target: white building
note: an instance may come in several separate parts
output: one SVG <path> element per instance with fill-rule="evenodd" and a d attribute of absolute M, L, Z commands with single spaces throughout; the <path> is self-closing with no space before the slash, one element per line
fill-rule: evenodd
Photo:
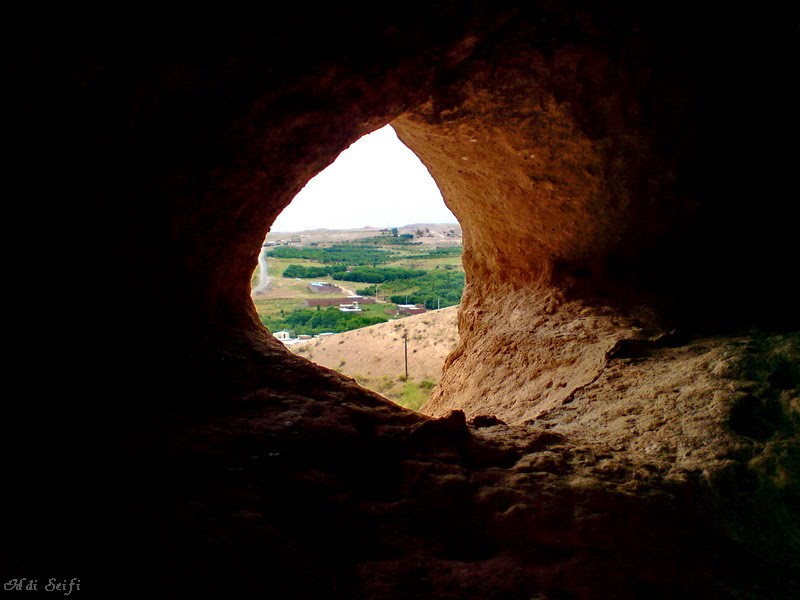
<path fill-rule="evenodd" d="M 358 302 L 354 302 L 347 304 L 339 304 L 339 310 L 343 312 L 351 312 L 355 313 L 358 312 L 362 312 Z"/>

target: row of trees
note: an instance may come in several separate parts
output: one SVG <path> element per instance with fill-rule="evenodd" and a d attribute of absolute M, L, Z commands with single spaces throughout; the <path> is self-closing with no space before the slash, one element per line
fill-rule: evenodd
<path fill-rule="evenodd" d="M 422 276 L 410 279 L 389 281 L 380 286 L 382 294 L 388 294 L 393 303 L 404 303 L 423 304 L 429 309 L 435 309 L 455 305 L 460 303 L 465 281 L 465 273 L 446 269 L 423 272 Z M 358 294 L 366 296 L 374 296 L 376 292 L 375 286 L 356 290 Z"/>
<path fill-rule="evenodd" d="M 287 330 L 292 331 L 296 335 L 316 335 L 323 332 L 332 332 L 339 333 L 388 321 L 388 317 L 377 314 L 367 315 L 360 313 L 349 313 L 340 311 L 337 307 L 329 307 L 323 310 L 318 307 L 315 309 L 301 309 L 292 311 L 279 317 L 262 319 L 263 324 L 273 331 Z"/>
<path fill-rule="evenodd" d="M 397 230 L 394 227 L 392 237 L 382 236 L 363 238 L 356 242 L 363 245 L 372 245 L 376 244 L 381 245 L 419 245 L 423 242 L 410 242 L 415 237 L 411 234 L 396 234 Z"/>
<path fill-rule="evenodd" d="M 456 256 L 460 256 L 464 249 L 460 246 L 446 246 L 434 248 L 417 258 L 427 258 L 431 259 L 436 258 L 440 258 Z"/>
<path fill-rule="evenodd" d="M 390 281 L 412 279 L 426 275 L 426 271 L 414 269 L 396 268 L 380 268 L 358 267 L 348 271 L 333 274 L 333 279 L 338 280 L 365 283 L 382 283 Z"/>
<path fill-rule="evenodd" d="M 453 246 L 434 248 L 427 251 L 410 254 L 399 254 L 382 248 L 374 244 L 335 244 L 329 247 L 296 246 L 279 246 L 268 251 L 266 255 L 277 258 L 314 260 L 320 263 L 359 266 L 370 265 L 375 266 L 389 262 L 407 259 L 431 259 L 458 256 L 463 252 L 461 246 Z M 401 240 L 401 236 L 397 238 L 370 238 L 377 240 L 381 240 L 385 243 L 390 240 Z M 410 246 L 415 249 L 417 245 L 404 243 L 403 246 Z"/>
<path fill-rule="evenodd" d="M 320 267 L 297 265 L 299 264 L 291 264 L 283 271 L 283 277 L 292 278 L 317 278 L 330 276 L 337 273 L 346 271 L 348 265 L 327 265 Z"/>
<path fill-rule="evenodd" d="M 329 247 L 314 247 L 306 246 L 302 247 L 284 246 L 277 247 L 268 251 L 267 255 L 277 258 L 294 259 L 306 259 L 328 264 L 333 263 L 339 263 L 347 265 L 379 265 L 397 259 L 396 255 L 386 250 L 375 247 L 350 244 L 336 244 Z"/>

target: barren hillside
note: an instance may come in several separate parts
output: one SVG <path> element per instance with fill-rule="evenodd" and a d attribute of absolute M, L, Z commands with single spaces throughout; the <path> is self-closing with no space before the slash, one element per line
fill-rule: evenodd
<path fill-rule="evenodd" d="M 368 327 L 302 342 L 290 347 L 293 351 L 319 364 L 339 371 L 355 379 L 361 384 L 403 404 L 410 404 L 412 408 L 426 399 L 432 384 L 439 384 L 443 362 L 453 349 L 458 339 L 456 318 L 458 307 L 454 306 Z M 408 356 L 409 382 L 426 382 L 421 386 L 422 396 L 416 401 L 405 402 L 402 393 L 409 394 L 408 385 L 400 385 L 405 375 L 403 334 L 408 333 Z"/>

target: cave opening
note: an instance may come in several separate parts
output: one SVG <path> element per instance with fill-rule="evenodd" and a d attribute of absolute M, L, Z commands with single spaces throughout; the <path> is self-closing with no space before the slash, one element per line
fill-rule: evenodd
<path fill-rule="evenodd" d="M 443 363 L 458 341 L 456 314 L 466 281 L 462 262 L 462 227 L 447 206 L 437 185 L 420 159 L 397 136 L 390 123 L 354 141 L 326 168 L 309 180 L 274 222 L 263 243 L 251 281 L 251 298 L 262 324 L 292 352 L 355 379 L 362 385 L 409 409 L 417 410 L 425 403 L 441 379 Z"/>

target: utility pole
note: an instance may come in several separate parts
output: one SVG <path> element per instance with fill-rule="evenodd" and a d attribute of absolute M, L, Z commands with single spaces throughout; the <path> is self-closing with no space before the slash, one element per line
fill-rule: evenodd
<path fill-rule="evenodd" d="M 405 379 L 408 380 L 408 343 L 407 345 L 408 338 L 408 334 L 407 330 L 404 330 L 403 341 L 404 339 L 404 345 L 405 367 Z"/>

